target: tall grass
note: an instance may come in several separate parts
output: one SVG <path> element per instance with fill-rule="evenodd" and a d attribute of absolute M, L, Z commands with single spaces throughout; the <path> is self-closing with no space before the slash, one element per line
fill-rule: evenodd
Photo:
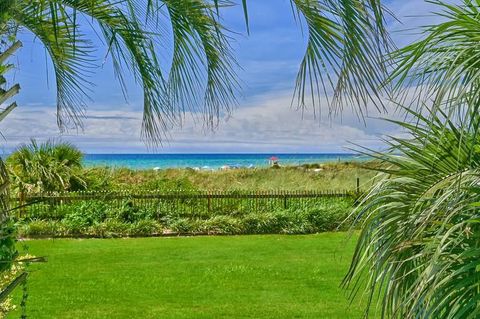
<path fill-rule="evenodd" d="M 287 167 L 279 169 L 264 168 L 254 169 L 242 169 L 223 171 L 197 171 L 190 169 L 169 169 L 156 171 L 150 170 L 134 170 L 123 168 L 118 169 L 106 168 L 86 168 L 85 172 L 88 188 L 92 190 L 124 190 L 134 189 L 153 190 L 172 189 L 195 190 L 244 190 L 248 191 L 259 190 L 315 190 L 319 191 L 326 190 L 338 191 L 345 190 L 354 190 L 356 186 L 356 177 L 360 179 L 361 187 L 366 189 L 370 186 L 375 175 L 369 168 L 376 165 L 375 163 L 342 163 L 338 164 L 329 164 L 314 166 L 318 168 L 300 167 Z"/>

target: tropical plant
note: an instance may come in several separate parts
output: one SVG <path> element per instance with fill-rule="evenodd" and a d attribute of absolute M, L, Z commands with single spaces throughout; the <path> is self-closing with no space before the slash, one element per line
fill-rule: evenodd
<path fill-rule="evenodd" d="M 66 191 L 86 187 L 81 172 L 83 155 L 81 151 L 69 143 L 48 141 L 40 144 L 33 139 L 30 144 L 20 146 L 7 158 L 6 162 L 12 177 L 14 186 L 21 192 Z"/>
<path fill-rule="evenodd" d="M 480 34 L 480 0 L 462 0 L 457 3 L 434 0 L 430 2 L 436 5 L 439 11 L 436 16 L 442 17 L 444 21 L 438 24 L 426 27 L 424 31 L 425 37 L 392 53 L 391 57 L 397 66 L 389 76 L 389 81 L 393 82 L 395 91 L 400 94 L 395 101 L 402 103 L 407 98 L 416 97 L 417 107 L 422 108 L 427 100 L 434 100 L 433 107 L 437 109 L 446 109 L 448 114 L 459 115 L 465 104 L 469 109 L 476 110 L 480 105 L 474 101 L 480 101 L 480 73 L 478 41 Z"/>
<path fill-rule="evenodd" d="M 366 106 L 371 100 L 378 109 L 383 108 L 383 93 L 401 103 L 414 90 L 419 102 L 419 110 L 429 98 L 434 100 L 432 111 L 425 118 L 421 112 L 408 112 L 418 124 L 398 123 L 412 135 L 407 139 L 392 139 L 392 153 L 374 155 L 393 166 L 385 171 L 386 177 L 369 192 L 360 210 L 364 228 L 345 285 L 366 278 L 371 297 L 376 290 L 381 296 L 383 317 L 414 318 L 465 318 L 478 316 L 478 248 L 476 230 L 478 201 L 477 170 L 478 147 L 476 141 L 478 123 L 477 112 L 480 99 L 478 56 L 480 0 L 465 0 L 460 4 L 449 4 L 436 0 L 430 1 L 441 6 L 445 22 L 428 28 L 424 39 L 397 51 L 387 61 L 384 56 L 392 49 L 385 27 L 385 11 L 380 0 L 291 0 L 294 13 L 307 28 L 307 48 L 297 77 L 295 95 L 298 106 L 317 104 L 323 92 L 334 93 L 328 105 L 335 111 L 345 104 Z M 92 55 L 93 44 L 86 39 L 80 23 L 83 17 L 96 21 L 114 65 L 116 73 L 125 91 L 124 71 L 131 71 L 144 90 L 144 109 L 143 130 L 146 140 L 158 142 L 165 130 L 181 121 L 183 111 L 201 112 L 212 126 L 221 111 L 228 111 L 235 102 L 235 93 L 238 88 L 235 72 L 236 66 L 229 43 L 230 35 L 221 24 L 221 10 L 236 1 L 206 0 L 119 0 L 37 0 L 33 1 L 7 0 L 0 3 L 0 33 L 9 45 L 19 27 L 24 27 L 34 33 L 44 44 L 54 64 L 58 96 L 58 120 L 60 127 L 78 126 L 88 91 L 88 75 L 94 66 Z M 170 67 L 163 71 L 157 58 L 159 34 L 166 22 L 171 27 L 173 38 Z M 242 0 L 246 20 L 248 24 L 247 0 Z M 390 96 L 389 85 L 393 85 L 395 95 Z M 169 19 L 162 19 L 158 13 L 165 13 Z M 389 66 L 394 66 L 394 71 L 388 76 Z M 362 271 L 369 271 L 365 278 L 361 276 Z M 361 114 L 366 108 L 356 108 Z"/>
<path fill-rule="evenodd" d="M 345 285 L 353 285 L 356 292 L 359 287 L 367 287 L 371 303 L 376 292 L 380 294 L 382 318 L 477 318 L 480 312 L 478 301 L 480 297 L 479 256 L 480 186 L 480 141 L 477 133 L 480 117 L 476 112 L 469 113 L 468 124 L 464 126 L 448 118 L 447 114 L 436 111 L 427 117 L 417 113 L 412 113 L 418 122 L 414 125 L 401 122 L 397 123 L 410 134 L 410 138 L 391 138 L 391 153 L 372 153 L 375 157 L 390 165 L 381 171 L 386 176 L 369 191 L 358 210 L 357 218 L 361 218 L 362 230 L 350 270 L 345 280 Z"/>
<path fill-rule="evenodd" d="M 10 208 L 9 202 L 10 200 L 10 191 L 9 187 L 10 181 L 4 162 L 0 159 L 0 317 L 3 318 L 7 312 L 14 308 L 8 294 L 19 285 L 25 282 L 27 274 L 23 270 L 20 264 L 15 262 L 18 258 L 18 254 L 16 248 L 16 229 L 14 223 L 9 214 Z M 5 90 L 6 81 L 3 75 L 12 67 L 4 62 L 20 47 L 18 42 L 11 46 L 4 52 L 0 54 L 0 105 L 19 92 L 19 86 L 15 85 Z M 16 103 L 12 103 L 0 112 L 0 121 L 16 107 Z"/>
<path fill-rule="evenodd" d="M 480 247 L 478 223 L 479 219 L 480 149 L 478 134 L 480 119 L 478 112 L 480 93 L 478 55 L 478 40 L 480 21 L 480 1 L 464 0 L 459 4 L 432 1 L 442 9 L 443 22 L 426 29 L 424 38 L 395 52 L 391 57 L 397 65 L 389 78 L 398 94 L 396 101 L 400 103 L 413 96 L 416 100 L 405 110 L 408 120 L 396 122 L 409 137 L 405 138 L 391 137 L 388 141 L 391 149 L 387 152 L 369 152 L 389 166 L 380 173 L 384 177 L 368 192 L 356 213 L 362 229 L 350 269 L 344 281 L 344 286 L 353 288 L 352 297 L 366 288 L 370 308 L 375 297 L 379 298 L 381 318 L 477 318 L 480 314 L 480 296 L 479 257 Z"/>

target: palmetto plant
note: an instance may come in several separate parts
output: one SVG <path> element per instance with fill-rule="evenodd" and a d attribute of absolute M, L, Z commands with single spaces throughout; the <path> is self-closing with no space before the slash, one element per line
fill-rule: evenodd
<path fill-rule="evenodd" d="M 33 139 L 30 144 L 21 146 L 14 151 L 6 160 L 7 166 L 13 179 L 13 185 L 22 193 L 28 192 L 65 191 L 84 186 L 85 183 L 81 175 L 82 160 L 83 156 L 82 152 L 69 143 L 48 141 L 40 144 Z"/>

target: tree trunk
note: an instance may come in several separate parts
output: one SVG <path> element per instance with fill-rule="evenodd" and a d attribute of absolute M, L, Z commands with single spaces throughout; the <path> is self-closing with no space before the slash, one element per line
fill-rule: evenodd
<path fill-rule="evenodd" d="M 9 178 L 6 167 L 2 159 L 0 157 L 0 251 L 2 252 L 0 255 L 0 273 L 10 268 L 11 264 L 17 253 L 15 247 L 15 232 L 11 222 L 9 209 L 10 205 Z M 0 52 L 0 85 L 5 87 L 6 81 L 3 74 L 13 67 L 3 63 L 14 54 L 17 49 L 21 47 L 21 42 L 17 41 L 1 54 Z M 20 88 L 18 84 L 8 89 L 0 88 L 0 104 L 2 104 L 19 92 Z M 16 103 L 14 102 L 0 111 L 0 122 L 16 107 Z"/>

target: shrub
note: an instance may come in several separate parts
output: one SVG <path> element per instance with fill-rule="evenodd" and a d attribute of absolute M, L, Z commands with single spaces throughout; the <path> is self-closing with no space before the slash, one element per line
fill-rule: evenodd
<path fill-rule="evenodd" d="M 308 233 L 315 232 L 312 228 L 312 226 L 309 221 L 306 217 L 306 212 L 302 210 L 298 210 L 290 211 L 286 210 L 278 213 L 277 216 L 277 220 L 278 226 L 282 227 L 281 231 L 282 233 L 291 234 L 304 234 Z"/>
<path fill-rule="evenodd" d="M 279 231 L 274 214 L 269 213 L 265 213 L 257 214 L 252 213 L 247 215 L 243 218 L 244 232 L 251 234 L 257 234 L 276 233 Z"/>
<path fill-rule="evenodd" d="M 52 236 L 50 237 L 60 236 L 63 234 L 64 230 L 61 223 L 57 221 L 33 220 L 30 221 L 30 222 L 19 227 L 19 234 L 21 237 L 36 236 Z"/>
<path fill-rule="evenodd" d="M 337 230 L 340 225 L 343 229 L 348 227 L 349 223 L 342 223 L 348 215 L 352 206 L 352 200 L 343 198 L 327 198 L 320 201 L 303 202 L 299 201 L 290 201 L 287 210 L 267 204 L 260 207 L 255 207 L 255 212 L 246 201 L 236 205 L 226 201 L 222 207 L 214 207 L 209 212 L 204 205 L 198 205 L 180 200 L 174 205 L 164 200 L 159 200 L 153 205 L 143 208 L 136 206 L 134 200 L 124 200 L 119 208 L 107 201 L 83 201 L 79 203 L 60 205 L 51 212 L 38 213 L 34 219 L 33 230 L 26 230 L 25 234 L 33 236 L 40 235 L 59 236 L 72 235 L 86 235 L 98 237 L 143 236 L 155 235 L 161 231 L 161 225 L 165 225 L 166 229 L 179 233 L 241 234 L 241 233 L 258 234 L 274 233 L 301 234 Z M 40 220 L 58 221 L 56 224 L 38 224 Z M 47 228 L 56 225 L 57 231 Z M 39 207 L 38 212 L 42 211 L 46 207 Z M 30 219 L 22 221 L 28 224 Z M 46 234 L 41 234 L 43 227 Z"/>
<path fill-rule="evenodd" d="M 108 219 L 103 222 L 90 226 L 88 230 L 88 234 L 97 237 L 107 238 L 111 238 L 127 236 L 129 233 L 129 225 L 120 221 L 112 219 Z"/>
<path fill-rule="evenodd" d="M 305 217 L 311 224 L 312 228 L 312 231 L 317 232 L 338 230 L 340 226 L 344 229 L 348 228 L 351 224 L 346 220 L 349 215 L 351 211 L 352 207 L 348 202 L 339 202 L 334 205 L 322 205 L 314 208 L 306 212 Z"/>
<path fill-rule="evenodd" d="M 179 233 L 196 233 L 201 231 L 201 223 L 199 220 L 195 219 L 180 218 L 175 220 L 169 221 L 169 222 L 166 227 L 173 231 Z"/>
<path fill-rule="evenodd" d="M 157 222 L 153 220 L 145 219 L 147 220 L 141 220 L 137 222 L 130 225 L 129 230 L 129 235 L 134 236 L 148 236 L 155 235 L 161 232 L 162 228 L 160 224 Z"/>
<path fill-rule="evenodd" d="M 34 219 L 55 220 L 59 220 L 63 219 L 68 212 L 70 212 L 71 207 L 61 205 L 56 207 L 46 203 L 37 203 L 31 206 L 27 206 L 25 210 L 26 214 L 26 219 Z"/>
<path fill-rule="evenodd" d="M 219 215 L 204 221 L 202 224 L 202 230 L 210 234 L 241 234 L 244 230 L 243 226 L 240 220 L 236 218 L 229 216 L 225 216 Z"/>
<path fill-rule="evenodd" d="M 119 208 L 113 207 L 108 210 L 108 216 L 111 218 L 116 219 L 123 222 L 129 223 L 133 223 L 140 220 L 148 218 L 149 219 L 154 216 L 154 212 L 145 209 L 141 209 L 137 206 L 135 206 L 132 200 L 127 199 L 122 202 Z"/>
<path fill-rule="evenodd" d="M 63 222 L 67 229 L 68 233 L 73 234 L 81 234 L 86 232 L 87 228 L 93 225 L 104 221 L 107 216 L 106 211 L 107 209 L 106 204 L 100 201 L 85 201 L 77 205 L 72 205 L 68 212 L 63 220 Z"/>

